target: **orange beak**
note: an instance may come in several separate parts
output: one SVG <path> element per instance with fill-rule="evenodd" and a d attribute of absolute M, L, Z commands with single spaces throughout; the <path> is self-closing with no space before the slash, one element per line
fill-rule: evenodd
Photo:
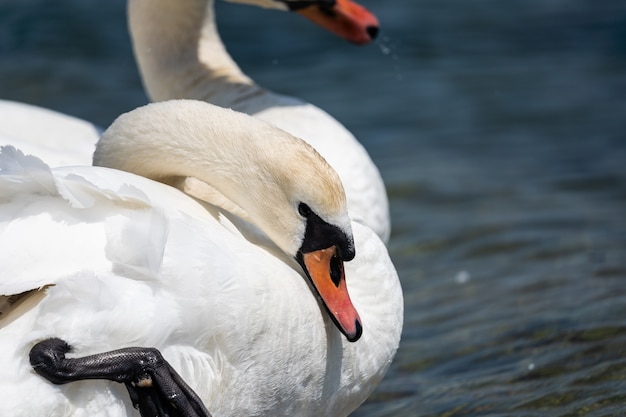
<path fill-rule="evenodd" d="M 337 250 L 335 246 L 302 254 L 302 262 L 305 269 L 314 286 L 335 324 L 351 343 L 361 338 L 362 327 L 360 318 L 350 299 L 346 285 L 343 262 L 337 255 Z"/>
<path fill-rule="evenodd" d="M 335 4 L 331 6 L 319 5 L 311 6 L 296 10 L 296 12 L 304 16 L 320 26 L 345 39 L 356 44 L 364 44 L 368 43 L 374 39 L 378 33 L 379 25 L 377 18 L 370 12 L 362 6 L 349 0 L 336 0 Z"/>

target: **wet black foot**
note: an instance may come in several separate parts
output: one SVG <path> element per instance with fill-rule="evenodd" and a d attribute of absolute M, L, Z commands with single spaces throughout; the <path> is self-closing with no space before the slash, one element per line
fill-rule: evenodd
<path fill-rule="evenodd" d="M 143 417 L 211 417 L 198 396 L 165 360 L 156 348 L 128 348 L 77 358 L 66 358 L 65 354 L 72 349 L 65 341 L 54 337 L 38 343 L 30 351 L 30 362 L 36 372 L 54 384 L 64 384 L 69 382 L 87 379 L 105 379 L 126 384 L 133 405 L 138 409 Z"/>

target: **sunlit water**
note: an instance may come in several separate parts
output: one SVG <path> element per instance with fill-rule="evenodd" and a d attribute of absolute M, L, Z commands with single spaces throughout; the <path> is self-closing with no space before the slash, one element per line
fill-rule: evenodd
<path fill-rule="evenodd" d="M 373 2 L 364 2 L 377 13 L 383 25 L 381 39 L 373 46 L 357 49 L 288 14 L 229 4 L 219 4 L 221 29 L 228 47 L 245 71 L 266 87 L 307 99 L 332 113 L 358 136 L 382 171 L 391 201 L 393 232 L 389 247 L 403 283 L 406 307 L 405 327 L 400 350 L 383 384 L 355 416 L 609 416 L 626 414 L 626 2 L 607 0 L 544 0 L 476 1 L 428 0 Z M 1 0 L 0 5 L 0 96 L 53 108 L 106 126 L 116 115 L 146 102 L 132 56 L 125 23 L 125 2 L 85 0 Z"/>

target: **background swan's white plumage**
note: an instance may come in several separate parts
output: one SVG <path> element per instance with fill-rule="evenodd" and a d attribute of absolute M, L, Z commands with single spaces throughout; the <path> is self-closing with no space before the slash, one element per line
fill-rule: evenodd
<path fill-rule="evenodd" d="M 90 165 L 92 156 L 97 140 L 102 132 L 98 127 L 81 119 L 47 109 L 23 103 L 0 99 L 0 145 L 12 145 L 29 154 L 34 155 L 42 159 L 51 166 L 78 165 Z"/>

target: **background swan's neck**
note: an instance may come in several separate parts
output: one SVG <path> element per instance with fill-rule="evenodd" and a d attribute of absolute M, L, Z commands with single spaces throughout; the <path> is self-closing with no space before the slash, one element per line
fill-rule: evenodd
<path fill-rule="evenodd" d="M 186 98 L 205 100 L 224 107 L 229 107 L 240 98 L 256 93 L 260 90 L 240 69 L 226 51 L 219 36 L 215 22 L 213 0 L 129 0 L 128 5 L 128 19 L 135 54 L 146 90 L 153 101 L 161 101 L 169 99 Z"/>

